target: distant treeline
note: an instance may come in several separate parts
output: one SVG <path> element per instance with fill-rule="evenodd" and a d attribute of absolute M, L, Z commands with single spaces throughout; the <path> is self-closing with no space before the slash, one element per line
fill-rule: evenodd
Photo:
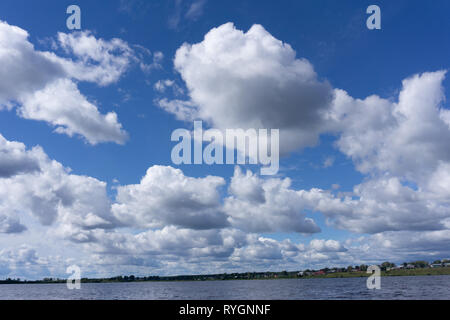
<path fill-rule="evenodd" d="M 140 277 L 132 275 L 128 276 L 119 276 L 108 278 L 82 278 L 81 283 L 97 283 L 132 282 L 159 281 L 201 281 L 246 280 L 271 279 L 312 278 L 351 277 L 362 277 L 371 275 L 366 272 L 369 266 L 363 264 L 359 266 L 355 266 L 327 268 L 316 270 L 309 269 L 301 271 L 263 272 L 229 273 L 205 275 L 154 276 L 148 276 Z M 431 263 L 423 261 L 406 262 L 397 266 L 395 263 L 385 262 L 379 265 L 383 276 L 404 276 L 427 275 L 450 275 L 450 260 L 437 260 Z M 0 284 L 38 284 L 65 283 L 67 279 L 51 278 L 45 278 L 41 280 L 30 281 L 26 280 L 8 278 L 4 280 L 0 280 Z"/>
<path fill-rule="evenodd" d="M 200 281 L 223 280 L 238 280 L 261 279 L 290 278 L 298 276 L 298 271 L 292 272 L 282 271 L 284 272 L 263 272 L 241 273 L 230 273 L 206 275 L 190 275 L 168 276 L 148 276 L 140 277 L 132 275 L 128 276 L 119 276 L 108 278 L 82 278 L 81 283 L 100 283 L 123 282 L 132 282 L 155 281 Z M 65 283 L 66 279 L 50 278 L 45 278 L 41 280 L 30 281 L 18 279 L 11 279 L 9 278 L 5 280 L 0 280 L 0 284 L 38 283 Z"/>

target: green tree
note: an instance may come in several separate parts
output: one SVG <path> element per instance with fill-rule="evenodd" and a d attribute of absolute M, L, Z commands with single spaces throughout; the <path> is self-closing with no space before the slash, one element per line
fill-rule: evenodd
<path fill-rule="evenodd" d="M 417 268 L 423 268 L 428 267 L 429 263 L 428 265 L 428 262 L 424 261 L 416 261 L 411 263 Z"/>
<path fill-rule="evenodd" d="M 382 270 L 386 270 L 386 269 L 395 267 L 395 264 L 390 262 L 383 262 L 380 267 L 381 267 Z"/>

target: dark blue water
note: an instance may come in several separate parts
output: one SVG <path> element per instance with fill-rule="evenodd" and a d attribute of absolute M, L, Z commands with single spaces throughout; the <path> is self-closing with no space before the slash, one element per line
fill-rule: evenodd
<path fill-rule="evenodd" d="M 92 299 L 173 300 L 211 300 L 228 299 L 232 300 L 263 299 L 261 300 L 343 299 L 450 299 L 450 276 L 417 276 L 415 277 L 382 277 L 380 290 L 369 290 L 366 286 L 366 278 L 307 279 L 236 281 L 175 282 L 112 283 L 100 284 L 82 284 L 80 290 L 68 290 L 65 284 L 4 285 L 0 285 L 0 299 L 31 299 L 35 300 L 58 299 Z"/>

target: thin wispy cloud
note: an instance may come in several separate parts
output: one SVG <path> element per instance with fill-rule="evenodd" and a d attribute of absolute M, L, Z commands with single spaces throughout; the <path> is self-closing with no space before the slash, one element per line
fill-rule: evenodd
<path fill-rule="evenodd" d="M 183 20 L 194 21 L 198 20 L 203 14 L 204 10 L 207 0 L 173 0 L 173 11 L 168 20 L 168 25 L 170 29 L 177 29 Z"/>
<path fill-rule="evenodd" d="M 190 20 L 196 20 L 201 17 L 204 11 L 204 8 L 206 4 L 207 0 L 195 0 L 190 6 L 188 10 L 185 15 L 186 18 Z"/>

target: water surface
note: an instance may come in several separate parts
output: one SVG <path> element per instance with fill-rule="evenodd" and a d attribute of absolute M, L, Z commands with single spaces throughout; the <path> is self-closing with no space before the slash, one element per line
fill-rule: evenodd
<path fill-rule="evenodd" d="M 65 284 L 26 284 L 0 285 L 0 299 L 27 299 L 38 300 L 57 299 L 61 300 L 72 299 L 89 299 L 174 300 L 259 300 L 342 299 L 450 299 L 450 276 L 419 276 L 405 277 L 382 277 L 380 290 L 369 290 L 366 286 L 366 278 L 297 279 L 277 280 L 252 280 L 177 282 L 104 283 L 100 284 L 82 284 L 80 290 L 68 290 Z"/>

